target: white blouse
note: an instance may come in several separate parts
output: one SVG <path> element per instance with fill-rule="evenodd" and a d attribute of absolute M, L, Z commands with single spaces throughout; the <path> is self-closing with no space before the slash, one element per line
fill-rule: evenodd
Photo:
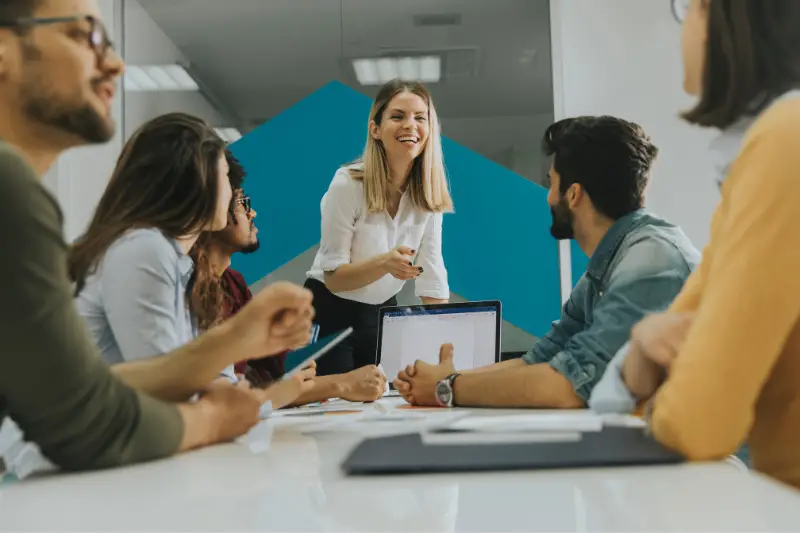
<path fill-rule="evenodd" d="M 363 182 L 351 178 L 348 167 L 338 169 L 321 203 L 321 242 L 311 270 L 307 273 L 308 277 L 324 282 L 324 272 L 332 272 L 342 265 L 362 261 L 387 252 L 401 245 L 417 251 L 415 265 L 423 267 L 423 272 L 415 281 L 416 296 L 440 299 L 450 299 L 446 270 L 442 254 L 442 214 L 415 209 L 407 192 L 402 195 L 396 217 L 392 219 L 387 212 L 368 213 Z M 355 290 L 336 293 L 339 297 L 363 303 L 376 305 L 384 303 L 400 291 L 405 282 L 388 274 L 369 285 Z"/>

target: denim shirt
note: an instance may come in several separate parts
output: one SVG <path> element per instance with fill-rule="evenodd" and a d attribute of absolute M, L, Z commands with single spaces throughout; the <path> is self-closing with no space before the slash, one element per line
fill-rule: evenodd
<path fill-rule="evenodd" d="M 563 306 L 560 320 L 554 322 L 551 329 L 523 358 L 528 364 L 547 363 L 569 380 L 578 396 L 587 402 L 610 361 L 628 339 L 631 328 L 647 314 L 665 310 L 680 291 L 684 283 L 699 262 L 700 254 L 680 228 L 641 209 L 631 213 L 617 220 L 606 233 L 591 258 L 586 271 Z"/>
<path fill-rule="evenodd" d="M 589 402 L 589 407 L 596 412 L 604 414 L 617 413 L 625 414 L 633 412 L 636 407 L 636 401 L 625 384 L 622 375 L 622 367 L 628 352 L 627 342 L 613 359 L 606 372 L 594 390 Z M 757 119 L 757 115 L 743 117 L 733 125 L 723 131 L 711 142 L 710 149 L 711 156 L 714 162 L 715 175 L 714 180 L 720 188 L 739 153 L 745 137 L 749 129 Z M 793 90 L 774 101 L 777 102 L 784 98 L 800 98 L 800 90 Z"/>

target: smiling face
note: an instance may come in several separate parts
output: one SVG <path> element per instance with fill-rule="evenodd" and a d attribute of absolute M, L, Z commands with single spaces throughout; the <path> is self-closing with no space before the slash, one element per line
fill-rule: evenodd
<path fill-rule="evenodd" d="M 94 0 L 43 0 L 33 15 L 38 18 L 51 18 L 64 17 L 70 20 L 33 26 L 19 35 L 10 30 L 3 30 L 0 45 L 5 53 L 0 55 L 0 98 L 22 110 L 28 120 L 42 125 L 59 134 L 70 136 L 69 144 L 98 143 L 108 141 L 116 131 L 111 109 L 116 90 L 116 82 L 123 69 L 123 63 L 120 57 L 110 49 L 98 8 Z"/>
<path fill-rule="evenodd" d="M 428 106 L 422 97 L 412 92 L 405 90 L 392 97 L 380 117 L 380 122 L 373 120 L 370 124 L 370 132 L 373 138 L 381 143 L 389 159 L 406 158 L 411 160 L 417 157 L 423 152 L 429 136 L 429 113 Z"/>

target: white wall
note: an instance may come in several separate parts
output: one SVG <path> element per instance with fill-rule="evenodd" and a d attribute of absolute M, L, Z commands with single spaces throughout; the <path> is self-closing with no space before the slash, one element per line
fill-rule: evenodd
<path fill-rule="evenodd" d="M 680 51 L 680 25 L 672 18 L 667 0 L 551 0 L 556 117 L 589 114 L 609 114 L 637 122 L 649 133 L 661 151 L 648 192 L 647 205 L 650 209 L 681 226 L 697 247 L 703 247 L 708 240 L 710 219 L 719 197 L 713 178 L 707 145 L 716 133 L 687 125 L 678 118 L 678 111 L 689 108 L 693 100 L 683 93 Z"/>
<path fill-rule="evenodd" d="M 463 145 L 489 157 L 512 171 L 541 183 L 548 164 L 541 152 L 541 137 L 545 130 L 552 122 L 553 117 L 549 114 L 534 115 L 474 117 L 447 117 L 442 120 L 443 135 Z"/>
<path fill-rule="evenodd" d="M 125 48 L 125 60 L 128 65 L 163 65 L 177 63 L 183 64 L 188 63 L 185 56 L 136 0 L 124 0 Z M 126 92 L 124 108 L 125 124 L 124 130 L 126 138 L 144 123 L 160 115 L 170 112 L 183 112 L 200 117 L 216 126 L 225 126 L 223 118 L 200 92 Z M 192 16 L 188 10 L 185 16 Z"/>
<path fill-rule="evenodd" d="M 125 97 L 124 109 L 125 117 L 125 131 L 126 139 L 138 128 L 146 122 L 166 113 L 177 112 L 182 112 L 202 118 L 214 126 L 227 126 L 222 117 L 206 99 L 198 92 L 128 92 Z"/>
<path fill-rule="evenodd" d="M 117 123 L 117 134 L 109 143 L 73 149 L 62 155 L 44 178 L 44 183 L 57 197 L 65 216 L 65 237 L 69 242 L 79 235 L 87 225 L 102 194 L 113 169 L 122 146 L 122 134 L 120 125 L 122 117 L 122 101 L 117 97 L 112 108 L 112 114 Z M 98 0 L 102 15 L 113 38 L 121 32 L 120 0 Z"/>

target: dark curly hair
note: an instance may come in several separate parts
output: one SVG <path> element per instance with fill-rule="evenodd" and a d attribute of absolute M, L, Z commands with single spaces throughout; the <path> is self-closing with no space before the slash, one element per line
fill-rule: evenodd
<path fill-rule="evenodd" d="M 210 244 L 214 237 L 214 232 L 203 232 L 191 250 L 190 255 L 194 262 L 194 272 L 189 287 L 189 306 L 201 330 L 206 330 L 227 318 L 229 305 L 227 301 L 227 292 L 224 288 L 218 274 L 219 266 L 211 263 L 208 251 Z M 225 156 L 229 166 L 229 180 L 234 193 L 229 210 L 230 215 L 229 222 L 234 219 L 233 215 L 236 204 L 240 195 L 246 173 L 242 165 L 229 149 L 225 149 Z"/>

